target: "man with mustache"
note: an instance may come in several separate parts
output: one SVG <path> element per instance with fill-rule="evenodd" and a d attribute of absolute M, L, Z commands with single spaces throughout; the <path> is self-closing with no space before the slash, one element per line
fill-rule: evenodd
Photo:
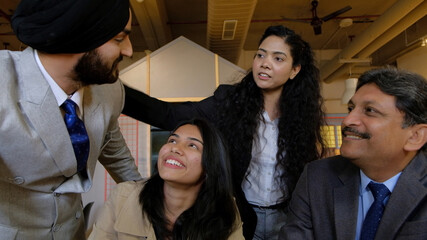
<path fill-rule="evenodd" d="M 427 130 L 427 83 L 424 78 L 416 74 L 389 67 L 367 71 L 360 77 L 357 85 L 356 92 L 348 104 L 349 115 L 343 120 L 341 155 L 313 162 L 307 165 L 294 191 L 289 210 L 290 214 L 286 225 L 281 230 L 281 239 L 378 239 L 427 239 L 427 160 L 426 156 Z"/>
<path fill-rule="evenodd" d="M 0 100 L 0 239 L 34 239 L 38 240 L 53 239 L 63 240 L 72 239 L 85 239 L 85 220 L 83 215 L 81 193 L 89 191 L 92 184 L 96 162 L 99 160 L 116 182 L 142 179 L 119 128 L 118 121 L 124 102 L 124 91 L 122 83 L 118 80 L 118 64 L 123 56 L 132 56 L 132 46 L 128 36 L 131 29 L 131 18 L 128 0 L 21 0 L 12 18 L 11 23 L 17 38 L 29 47 L 22 51 L 0 51 L 0 83 L 2 87 Z"/>

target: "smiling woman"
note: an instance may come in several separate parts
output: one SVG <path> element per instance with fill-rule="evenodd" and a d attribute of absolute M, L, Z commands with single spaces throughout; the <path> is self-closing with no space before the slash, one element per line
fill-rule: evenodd
<path fill-rule="evenodd" d="M 209 123 L 200 119 L 194 119 L 180 124 L 171 133 L 167 141 L 160 149 L 157 165 L 157 171 L 147 181 L 119 183 L 105 204 L 95 224 L 89 239 L 125 239 L 139 239 L 144 236 L 148 239 L 244 239 L 240 217 L 232 195 L 232 188 L 229 159 L 224 143 L 217 130 Z"/>
<path fill-rule="evenodd" d="M 196 194 L 198 192 L 203 181 L 204 175 L 201 162 L 202 159 L 203 145 L 201 134 L 197 126 L 189 124 L 187 124 L 180 127 L 171 134 L 166 144 L 160 149 L 158 162 L 157 163 L 160 176 L 165 182 L 165 188 L 169 185 L 176 185 L 182 187 L 194 188 Z"/>

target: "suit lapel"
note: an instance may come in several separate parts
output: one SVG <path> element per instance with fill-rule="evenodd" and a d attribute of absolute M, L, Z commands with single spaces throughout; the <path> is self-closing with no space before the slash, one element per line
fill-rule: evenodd
<path fill-rule="evenodd" d="M 95 169 L 96 161 L 98 159 L 99 151 L 102 145 L 103 135 L 98 135 L 104 133 L 103 130 L 108 123 L 104 123 L 104 118 L 102 114 L 97 114 L 99 110 L 100 104 L 100 96 L 94 96 L 94 87 L 85 87 L 84 94 L 83 104 L 84 110 L 84 123 L 89 137 L 90 143 L 90 148 L 88 160 L 87 165 L 88 169 L 88 173 L 90 180 L 92 177 L 92 169 Z"/>
<path fill-rule="evenodd" d="M 32 125 L 38 134 L 53 158 L 56 164 L 63 174 L 68 177 L 72 175 L 76 172 L 76 161 L 72 145 L 56 100 L 47 82 L 44 78 L 40 71 L 33 71 L 38 68 L 33 55 L 34 53 L 30 47 L 23 52 L 22 63 L 19 67 L 21 74 L 18 79 L 22 85 L 23 97 L 20 101 L 23 113 L 27 115 L 27 119 Z"/>
<path fill-rule="evenodd" d="M 384 213 L 377 232 L 376 239 L 394 239 L 400 229 L 409 216 L 419 204 L 427 195 L 427 190 L 424 184 L 426 183 L 425 172 L 427 161 L 426 156 L 421 153 L 416 156 L 404 170 L 401 175 L 392 193 L 384 211 Z"/>
<path fill-rule="evenodd" d="M 335 188 L 334 191 L 334 213 L 336 234 L 337 239 L 350 239 L 354 238 L 357 223 L 358 201 L 360 180 L 359 173 L 356 167 L 355 167 L 350 163 L 348 163 L 338 178 L 342 181 L 343 185 Z"/>

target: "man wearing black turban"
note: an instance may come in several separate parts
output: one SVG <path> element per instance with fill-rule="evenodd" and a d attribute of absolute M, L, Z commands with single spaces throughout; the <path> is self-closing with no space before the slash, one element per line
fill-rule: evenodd
<path fill-rule="evenodd" d="M 131 20 L 128 0 L 22 0 L 12 18 L 12 26 L 19 40 L 28 46 L 23 52 L 0 50 L 0 65 L 2 93 L 0 99 L 0 239 L 33 239 L 37 240 L 54 239 L 65 240 L 70 239 L 85 239 L 85 222 L 82 210 L 81 193 L 90 190 L 97 160 L 103 165 L 116 182 L 142 179 L 119 128 L 118 121 L 124 102 L 124 92 L 122 83 L 118 80 L 118 64 L 123 56 L 132 56 L 132 48 L 129 38 Z M 77 124 L 78 130 L 69 125 L 70 121 Z M 75 109 L 76 115 L 68 109 Z M 66 107 L 71 101 L 75 102 Z"/>

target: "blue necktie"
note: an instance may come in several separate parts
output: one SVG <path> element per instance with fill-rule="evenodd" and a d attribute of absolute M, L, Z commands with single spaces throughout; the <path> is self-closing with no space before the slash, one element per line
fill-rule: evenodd
<path fill-rule="evenodd" d="M 65 112 L 64 120 L 68 131 L 70 136 L 74 151 L 77 161 L 77 171 L 85 173 L 84 169 L 86 168 L 86 163 L 88 158 L 89 152 L 89 138 L 86 131 L 83 121 L 80 119 L 76 113 L 76 103 L 69 99 L 68 99 L 61 105 Z"/>
<path fill-rule="evenodd" d="M 375 199 L 373 203 L 369 209 L 365 219 L 363 223 L 362 228 L 360 240 L 372 240 L 374 239 L 385 207 L 383 202 L 386 197 L 391 193 L 386 186 L 382 184 L 375 183 L 371 181 L 368 186 L 372 193 Z"/>

